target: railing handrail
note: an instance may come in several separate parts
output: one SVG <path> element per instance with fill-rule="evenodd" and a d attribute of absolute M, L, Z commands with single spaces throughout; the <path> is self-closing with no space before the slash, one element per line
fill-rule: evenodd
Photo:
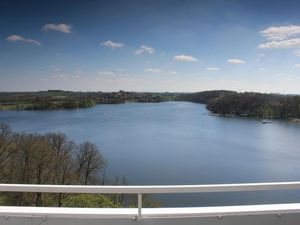
<path fill-rule="evenodd" d="M 217 192 L 237 192 L 252 191 L 275 190 L 283 190 L 300 189 L 300 182 L 298 181 L 296 182 L 280 182 L 258 183 L 247 183 L 225 184 L 218 184 L 196 185 L 169 185 L 135 186 L 102 186 L 80 185 L 48 185 L 26 184 L 0 184 L 0 192 L 21 192 L 44 193 L 69 193 L 110 194 L 156 194 L 179 193 L 194 193 Z"/>
<path fill-rule="evenodd" d="M 259 183 L 250 183 L 228 184 L 219 184 L 197 185 L 172 185 L 150 186 L 105 186 L 73 185 L 48 185 L 26 184 L 0 184 L 0 192 L 20 192 L 43 193 L 69 193 L 110 194 L 137 194 L 138 198 L 137 205 L 137 213 L 136 220 L 140 221 L 142 217 L 142 194 L 156 194 L 179 193 L 193 193 L 216 192 L 231 192 L 252 191 L 275 190 L 283 190 L 300 189 L 300 182 L 298 181 L 296 182 L 281 182 Z"/>

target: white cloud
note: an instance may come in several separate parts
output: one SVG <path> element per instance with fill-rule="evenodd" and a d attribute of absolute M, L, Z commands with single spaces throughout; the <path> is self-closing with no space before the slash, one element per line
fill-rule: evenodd
<path fill-rule="evenodd" d="M 198 59 L 192 56 L 186 55 L 175 55 L 173 59 L 177 61 L 193 62 L 197 62 L 198 60 Z"/>
<path fill-rule="evenodd" d="M 209 71 L 218 71 L 221 70 L 217 67 L 207 67 L 206 70 Z"/>
<path fill-rule="evenodd" d="M 240 59 L 228 59 L 227 62 L 231 64 L 245 64 L 245 61 Z"/>
<path fill-rule="evenodd" d="M 156 68 L 148 68 L 144 69 L 144 72 L 157 74 L 172 75 L 176 75 L 177 73 L 176 71 L 172 70 L 166 70 L 166 71 Z"/>
<path fill-rule="evenodd" d="M 269 42 L 262 44 L 258 45 L 258 48 L 265 49 L 272 49 L 289 48 L 300 47 L 300 38 L 296 38 L 292 39 L 279 41 L 275 41 Z"/>
<path fill-rule="evenodd" d="M 98 71 L 97 74 L 100 75 L 106 75 L 109 76 L 114 75 L 116 74 L 112 71 Z"/>
<path fill-rule="evenodd" d="M 18 35 L 12 35 L 6 38 L 8 39 L 5 40 L 10 41 L 21 41 L 26 40 L 24 38 Z"/>
<path fill-rule="evenodd" d="M 147 68 L 143 70 L 146 72 L 149 73 L 162 73 L 162 70 L 155 68 Z"/>
<path fill-rule="evenodd" d="M 19 35 L 14 35 L 16 34 L 12 35 L 11 35 L 6 38 L 7 41 L 14 42 L 23 42 L 31 44 L 38 45 L 40 46 L 41 44 L 40 42 L 36 40 L 30 39 L 25 38 Z"/>
<path fill-rule="evenodd" d="M 300 31 L 300 26 L 290 25 L 286 26 L 271 27 L 259 32 L 268 40 L 270 40 L 268 42 L 258 45 L 258 48 L 265 49 L 278 49 L 293 48 L 300 47 L 300 37 L 299 39 Z M 297 36 L 299 37 L 294 37 Z"/>
<path fill-rule="evenodd" d="M 300 34 L 300 26 L 290 25 L 288 26 L 282 26 L 274 27 L 270 27 L 262 31 L 260 31 L 261 34 L 269 40 L 275 41 L 279 41 L 284 40 L 290 37 L 295 35 Z"/>
<path fill-rule="evenodd" d="M 295 63 L 294 68 L 300 68 L 300 64 L 296 64 Z"/>
<path fill-rule="evenodd" d="M 259 70 L 260 71 L 262 72 L 266 70 L 262 67 L 260 67 Z"/>
<path fill-rule="evenodd" d="M 112 49 L 119 48 L 123 47 L 124 45 L 123 43 L 115 42 L 114 42 L 110 40 L 107 41 L 103 42 L 102 41 L 101 45 L 104 46 L 108 47 Z"/>
<path fill-rule="evenodd" d="M 139 49 L 135 51 L 135 54 L 138 55 L 145 53 L 151 54 L 155 52 L 155 49 L 149 46 L 143 45 L 141 45 Z"/>
<path fill-rule="evenodd" d="M 51 31 L 56 31 L 61 32 L 67 34 L 71 33 L 72 27 L 70 24 L 66 24 L 62 23 L 58 24 L 53 24 L 54 23 L 50 24 L 45 24 L 42 28 L 42 30 L 46 32 Z"/>

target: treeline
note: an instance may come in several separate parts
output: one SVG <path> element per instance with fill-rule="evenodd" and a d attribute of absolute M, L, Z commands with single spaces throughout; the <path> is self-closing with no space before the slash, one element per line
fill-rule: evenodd
<path fill-rule="evenodd" d="M 76 92 L 56 90 L 48 90 L 50 91 L 32 92 L 0 92 L 0 109 L 11 109 L 16 110 L 20 109 L 31 110 L 42 110 L 65 109 L 83 108 L 92 107 L 98 104 L 115 104 L 129 102 L 160 102 L 174 100 L 177 94 L 173 93 L 159 93 L 137 92 L 128 92 L 124 91 L 114 92 Z"/>
<path fill-rule="evenodd" d="M 236 94 L 225 95 L 221 97 L 210 100 L 207 104 L 208 109 L 215 113 L 226 114 L 242 115 L 246 116 L 263 118 L 272 119 L 293 119 L 300 118 L 300 96 L 279 95 L 275 94 L 248 93 L 247 93 L 234 93 Z"/>
<path fill-rule="evenodd" d="M 64 109 L 68 109 L 85 108 L 92 107 L 96 105 L 96 102 L 93 100 L 68 100 L 60 101 L 42 100 L 38 99 L 29 104 L 23 109 L 32 110 L 45 110 Z"/>
<path fill-rule="evenodd" d="M 111 180 L 101 175 L 106 164 L 106 162 L 98 148 L 95 144 L 88 142 L 77 144 L 63 133 L 31 134 L 13 132 L 11 128 L 7 125 L 0 123 L 0 182 L 14 184 L 41 184 L 64 185 L 101 185 L 105 184 L 116 185 L 126 185 L 126 181 L 125 177 L 112 179 Z M 83 207 L 110 207 L 131 206 L 136 206 L 136 201 L 135 196 L 125 196 L 121 194 L 115 195 L 65 194 L 29 193 L 0 193 L 0 205 L 50 206 Z M 152 206 L 158 204 L 147 196 L 144 200 L 145 205 Z"/>
<path fill-rule="evenodd" d="M 176 99 L 178 101 L 187 101 L 196 103 L 207 104 L 210 100 L 215 99 L 219 97 L 235 93 L 237 93 L 233 91 L 221 90 L 214 90 L 212 91 L 207 91 L 192 93 L 182 94 L 177 96 Z"/>
<path fill-rule="evenodd" d="M 181 100 L 196 102 L 206 104 L 207 109 L 215 114 L 228 115 L 245 116 L 262 118 L 273 119 L 293 119 L 300 118 L 300 96 L 285 95 L 275 94 L 270 94 L 256 93 L 250 92 L 240 93 L 232 91 L 209 91 L 205 92 L 201 92 L 180 96 Z"/>
<path fill-rule="evenodd" d="M 300 118 L 300 96 L 255 93 L 251 92 L 240 93 L 233 91 L 221 90 L 207 91 L 192 93 L 152 93 L 128 92 L 124 91 L 114 92 L 75 92 L 56 90 L 38 92 L 13 92 L 15 93 L 0 92 L 0 109 L 14 109 L 39 110 L 70 109 L 92 107 L 98 104 L 115 104 L 129 102 L 152 102 L 175 101 L 188 101 L 198 103 L 206 104 L 207 108 L 215 114 L 244 116 L 264 118 L 275 119 L 291 119 Z"/>

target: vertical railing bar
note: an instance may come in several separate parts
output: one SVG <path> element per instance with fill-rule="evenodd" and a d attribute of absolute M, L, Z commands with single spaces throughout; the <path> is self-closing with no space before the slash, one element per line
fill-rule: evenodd
<path fill-rule="evenodd" d="M 142 194 L 140 193 L 138 193 L 138 221 L 140 221 L 142 217 Z"/>

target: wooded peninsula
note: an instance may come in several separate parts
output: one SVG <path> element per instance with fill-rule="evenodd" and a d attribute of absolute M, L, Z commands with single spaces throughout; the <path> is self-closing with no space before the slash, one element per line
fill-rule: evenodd
<path fill-rule="evenodd" d="M 177 97 L 177 100 L 187 101 L 205 104 L 208 110 L 215 114 L 229 116 L 239 116 L 260 118 L 271 119 L 285 119 L 297 121 L 300 117 L 300 96 L 296 95 L 267 94 L 261 93 L 248 92 L 240 93 L 233 91 L 217 90 L 219 91 L 207 91 L 182 95 Z"/>
<path fill-rule="evenodd" d="M 0 92 L 0 109 L 21 110 L 44 110 L 67 109 L 83 108 L 92 107 L 98 104 L 116 104 L 130 102 L 154 102 L 177 101 L 186 101 L 204 104 L 214 114 L 230 116 L 242 116 L 271 119 L 281 119 L 298 120 L 300 117 L 300 95 L 292 95 L 270 94 L 250 92 L 239 93 L 239 92 L 223 90 L 207 91 L 192 93 L 172 93 L 166 92 L 162 93 L 140 92 L 129 92 L 125 91 L 113 92 L 76 92 L 57 90 L 47 90 L 49 91 L 31 92 Z"/>

